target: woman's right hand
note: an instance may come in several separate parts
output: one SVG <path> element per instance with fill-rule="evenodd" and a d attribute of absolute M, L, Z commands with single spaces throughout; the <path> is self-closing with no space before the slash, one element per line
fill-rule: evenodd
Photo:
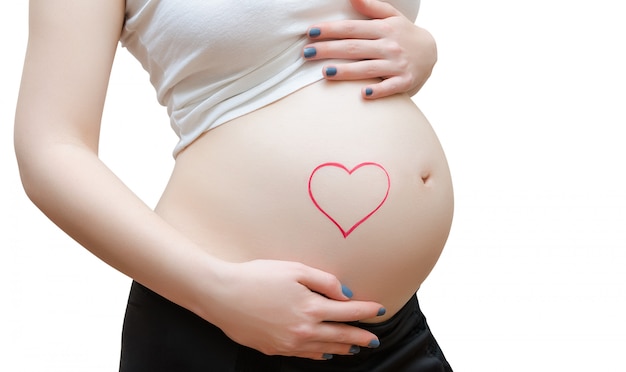
<path fill-rule="evenodd" d="M 211 298 L 207 297 L 208 315 L 201 308 L 196 312 L 220 328 L 234 341 L 269 355 L 281 355 L 315 359 L 327 359 L 334 354 L 348 355 L 358 352 L 359 347 L 378 347 L 379 341 L 375 335 L 362 329 L 342 323 L 372 318 L 384 314 L 384 308 L 378 303 L 352 300 L 343 293 L 343 287 L 336 277 L 323 271 L 295 262 L 267 260 L 255 260 L 242 263 L 226 263 L 219 282 L 211 291 Z"/>

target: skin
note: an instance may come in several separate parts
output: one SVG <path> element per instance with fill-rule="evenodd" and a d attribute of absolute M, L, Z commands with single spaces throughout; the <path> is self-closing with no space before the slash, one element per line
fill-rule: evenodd
<path fill-rule="evenodd" d="M 146 205 L 98 158 L 100 125 L 109 77 L 124 18 L 124 0 L 30 0 L 29 38 L 15 121 L 15 149 L 23 185 L 28 196 L 52 221 L 92 253 L 116 269 L 221 328 L 235 341 L 266 353 L 321 359 L 330 354 L 349 354 L 353 345 L 367 347 L 377 336 L 358 328 L 339 323 L 376 317 L 382 307 L 380 303 L 349 300 L 336 276 L 295 262 L 258 260 L 241 263 L 232 263 L 217 259 L 169 224 Z M 354 59 L 371 58 L 366 62 L 356 62 L 339 66 L 339 73 L 332 79 L 345 80 L 375 76 L 386 79 L 371 85 L 375 92 L 372 99 L 399 92 L 416 92 L 430 74 L 430 69 L 421 65 L 420 53 L 406 54 L 424 34 L 419 28 L 410 28 L 400 15 L 383 2 L 352 0 L 353 5 L 364 14 L 372 14 L 378 20 L 361 22 L 337 22 L 313 25 L 322 29 L 322 39 L 312 44 L 319 49 L 318 58 L 342 58 L 343 43 L 354 43 L 360 45 L 350 57 Z M 404 37 L 406 29 L 412 30 L 411 35 Z M 427 42 L 425 48 L 432 48 L 434 44 Z"/>

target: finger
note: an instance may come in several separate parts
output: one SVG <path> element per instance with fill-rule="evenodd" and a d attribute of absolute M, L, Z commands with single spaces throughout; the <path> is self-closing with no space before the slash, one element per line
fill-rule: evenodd
<path fill-rule="evenodd" d="M 398 69 L 396 65 L 386 60 L 364 60 L 355 62 L 339 64 L 326 65 L 323 69 L 323 73 L 326 79 L 331 80 L 360 80 L 376 78 L 385 78 L 402 75 L 405 71 Z"/>
<path fill-rule="evenodd" d="M 307 266 L 303 265 L 301 273 L 298 279 L 298 282 L 306 287 L 310 290 L 324 296 L 319 298 L 326 300 L 347 301 L 352 297 L 352 292 L 347 287 L 342 285 L 338 279 L 332 274 Z"/>
<path fill-rule="evenodd" d="M 354 353 L 347 353 L 349 354 L 337 352 L 335 353 L 328 351 L 330 352 L 303 352 L 292 354 L 287 355 L 301 358 L 305 358 L 322 361 L 325 360 L 331 360 L 336 355 L 353 355 L 358 354 L 358 352 Z M 360 347 L 358 350 L 360 351 Z"/>
<path fill-rule="evenodd" d="M 303 50 L 303 56 L 308 60 L 331 59 L 329 58 L 340 59 L 360 60 L 367 59 L 380 59 L 397 54 L 393 52 L 396 48 L 395 44 L 389 43 L 379 40 L 344 39 L 346 40 L 338 40 L 318 42 L 306 46 Z"/>
<path fill-rule="evenodd" d="M 318 343 L 315 347 L 321 347 L 321 351 L 334 354 L 343 355 L 355 354 L 362 348 L 375 348 L 379 346 L 380 342 L 377 336 L 370 332 L 352 325 L 341 323 L 327 322 L 321 324 L 319 332 L 322 341 Z M 358 348 L 353 347 L 358 345 Z"/>
<path fill-rule="evenodd" d="M 320 298 L 320 302 L 310 311 L 315 318 L 330 322 L 352 322 L 375 318 L 384 315 L 386 311 L 384 307 L 379 303 L 371 301 L 360 301 L 356 300 L 346 301 L 337 301 L 324 298 Z"/>
<path fill-rule="evenodd" d="M 377 19 L 387 18 L 394 16 L 401 15 L 403 14 L 389 3 L 377 0 L 351 0 L 351 4 L 354 9 L 361 14 L 370 18 Z"/>
<path fill-rule="evenodd" d="M 325 360 L 329 360 L 332 359 L 333 354 L 327 353 L 313 352 L 310 352 L 306 353 L 302 353 L 291 355 L 290 356 L 298 357 L 299 358 L 303 358 L 321 361 Z"/>
<path fill-rule="evenodd" d="M 326 322 L 319 325 L 317 329 L 316 338 L 307 343 L 302 345 L 303 350 L 291 354 L 299 356 L 307 355 L 307 357 L 317 359 L 321 358 L 325 359 L 323 354 L 330 355 L 353 355 L 359 353 L 362 348 L 377 348 L 380 344 L 378 337 L 374 334 L 357 327 L 341 323 Z"/>
<path fill-rule="evenodd" d="M 333 21 L 320 23 L 310 27 L 307 33 L 308 37 L 315 40 L 332 39 L 377 39 L 385 36 L 385 25 L 381 22 L 374 20 L 342 20 L 340 21 Z"/>
<path fill-rule="evenodd" d="M 363 98 L 368 99 L 376 99 L 390 96 L 395 94 L 407 92 L 411 87 L 409 79 L 405 79 L 400 77 L 391 77 L 393 78 L 385 79 L 378 83 L 372 84 L 362 88 L 361 93 Z M 423 83 L 417 88 L 418 91 Z M 409 94 L 410 95 L 414 94 L 411 91 Z"/>

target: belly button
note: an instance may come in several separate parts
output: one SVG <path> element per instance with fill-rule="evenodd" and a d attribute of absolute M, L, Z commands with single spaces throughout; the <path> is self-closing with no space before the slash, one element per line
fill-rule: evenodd
<path fill-rule="evenodd" d="M 422 172 L 420 176 L 421 182 L 425 185 L 427 185 L 429 183 L 430 179 L 431 176 L 429 172 Z"/>

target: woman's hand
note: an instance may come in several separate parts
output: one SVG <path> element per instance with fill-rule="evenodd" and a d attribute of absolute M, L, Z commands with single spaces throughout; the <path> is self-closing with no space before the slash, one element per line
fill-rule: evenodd
<path fill-rule="evenodd" d="M 328 359 L 334 354 L 348 355 L 357 353 L 360 347 L 378 347 L 378 339 L 373 333 L 341 322 L 357 321 L 382 315 L 384 311 L 381 305 L 373 302 L 355 301 L 350 300 L 351 293 L 342 286 L 335 276 L 299 263 L 283 261 L 255 260 L 250 262 L 227 264 L 217 284 L 219 289 L 211 288 L 210 314 L 198 314 L 219 327 L 234 341 L 270 355 L 282 355 L 316 359 Z"/>
<path fill-rule="evenodd" d="M 351 0 L 352 6 L 360 13 L 372 19 L 368 20 L 347 20 L 322 23 L 311 26 L 308 31 L 308 35 L 313 42 L 304 48 L 304 57 L 310 60 L 336 58 L 341 59 L 358 60 L 350 63 L 323 66 L 324 76 L 330 80 L 351 80 L 375 78 L 384 79 L 379 83 L 372 84 L 361 89 L 363 97 L 369 99 L 379 98 L 399 93 L 407 93 L 411 95 L 416 94 L 428 79 L 437 60 L 437 47 L 432 35 L 426 30 L 417 26 L 391 5 L 379 0 Z"/>

